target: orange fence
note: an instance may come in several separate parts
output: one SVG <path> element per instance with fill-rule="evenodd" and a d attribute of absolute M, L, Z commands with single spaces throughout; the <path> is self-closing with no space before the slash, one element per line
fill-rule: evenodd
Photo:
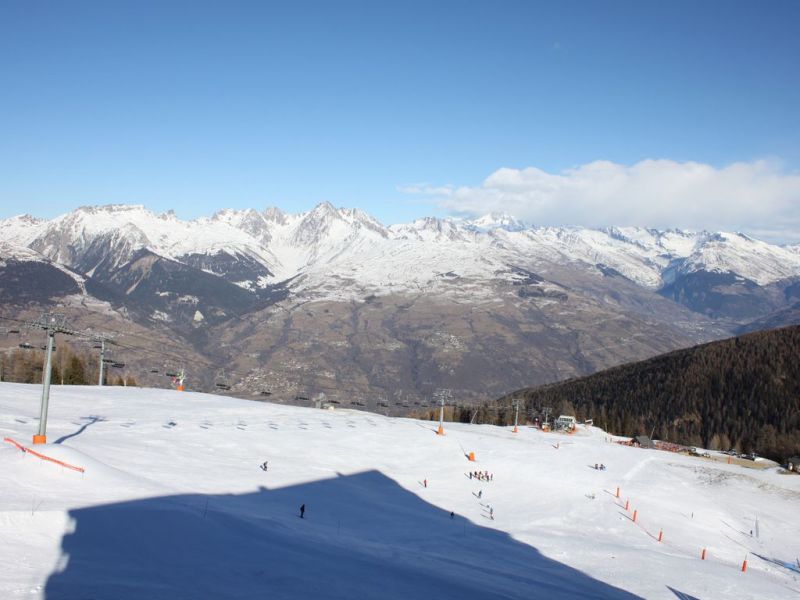
<path fill-rule="evenodd" d="M 4 441 L 12 444 L 25 453 L 33 455 L 43 460 L 48 461 L 73 470 L 83 473 L 86 472 L 84 468 L 76 466 L 70 464 L 47 456 L 23 446 L 11 438 L 5 437 Z"/>

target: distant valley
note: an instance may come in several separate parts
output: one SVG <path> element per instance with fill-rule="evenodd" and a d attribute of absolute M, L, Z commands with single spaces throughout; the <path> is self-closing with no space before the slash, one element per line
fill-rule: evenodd
<path fill-rule="evenodd" d="M 425 218 L 407 224 L 386 226 L 360 210 L 336 208 L 326 202 L 303 214 L 287 214 L 277 210 L 223 210 L 210 217 L 184 222 L 171 213 L 155 214 L 139 206 L 86 206 L 50 221 L 23 216 L 0 221 L 0 316 L 23 321 L 50 309 L 65 313 L 76 328 L 115 333 L 120 344 L 115 351 L 140 384 L 164 385 L 164 369 L 185 367 L 191 389 L 213 389 L 222 369 L 233 394 L 256 397 L 267 390 L 277 402 L 353 401 L 398 411 L 430 398 L 436 389 L 448 387 L 459 402 L 481 402 L 523 387 L 558 381 L 740 332 L 797 323 L 800 298 L 800 247 L 771 245 L 738 233 L 669 231 L 625 227 L 605 229 L 534 227 L 502 214 L 471 220 Z M 15 347 L 27 333 L 2 337 L 7 348 Z"/>

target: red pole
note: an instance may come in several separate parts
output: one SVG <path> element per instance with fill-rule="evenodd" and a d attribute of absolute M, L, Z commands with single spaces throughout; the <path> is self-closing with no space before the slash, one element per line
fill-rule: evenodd
<path fill-rule="evenodd" d="M 616 497 L 619 498 L 620 496 L 620 489 L 618 486 L 616 489 Z"/>
<path fill-rule="evenodd" d="M 636 523 L 637 521 L 637 517 L 638 511 L 636 510 L 634 510 L 633 518 L 633 522 Z"/>
<path fill-rule="evenodd" d="M 746 572 L 747 570 L 747 560 L 745 557 L 745 561 L 744 559 L 741 570 L 742 572 Z"/>
<path fill-rule="evenodd" d="M 658 542 L 662 542 L 663 536 L 663 530 L 660 530 L 658 538 Z"/>
<path fill-rule="evenodd" d="M 701 560 L 705 560 L 706 558 L 706 548 L 703 548 L 701 555 Z"/>

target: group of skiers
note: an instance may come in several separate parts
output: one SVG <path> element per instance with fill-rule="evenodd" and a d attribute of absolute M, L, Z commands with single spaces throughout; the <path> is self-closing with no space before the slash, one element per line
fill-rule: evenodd
<path fill-rule="evenodd" d="M 493 481 L 493 474 L 491 474 L 487 471 L 481 472 L 479 471 L 469 472 L 469 479 L 477 479 L 481 481 Z"/>
<path fill-rule="evenodd" d="M 605 465 L 601 463 L 602 464 L 595 463 L 594 468 L 596 470 L 606 470 L 606 469 Z"/>

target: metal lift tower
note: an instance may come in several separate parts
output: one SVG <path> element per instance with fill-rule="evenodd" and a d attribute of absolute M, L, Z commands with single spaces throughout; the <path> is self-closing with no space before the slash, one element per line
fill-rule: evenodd
<path fill-rule="evenodd" d="M 75 331 L 67 326 L 66 316 L 62 314 L 50 313 L 45 313 L 37 320 L 26 324 L 27 328 L 44 330 L 48 337 L 44 370 L 42 381 L 43 385 L 39 426 L 38 434 L 33 436 L 33 444 L 46 444 L 46 429 L 49 399 L 49 395 L 52 366 L 52 356 L 55 334 L 59 333 L 67 335 L 75 335 Z"/>

